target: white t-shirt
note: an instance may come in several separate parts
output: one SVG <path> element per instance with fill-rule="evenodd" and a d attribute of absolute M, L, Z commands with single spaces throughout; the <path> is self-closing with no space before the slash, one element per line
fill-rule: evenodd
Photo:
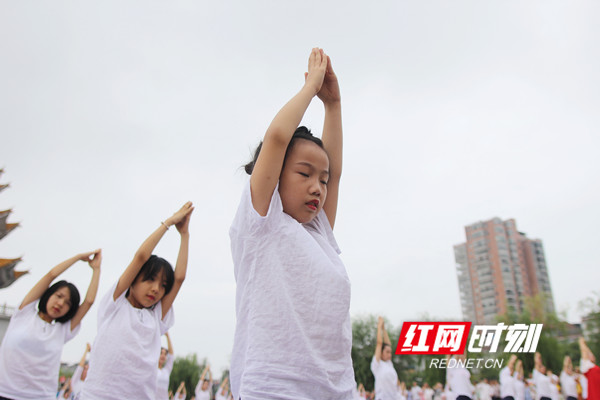
<path fill-rule="evenodd" d="M 92 348 L 87 376 L 81 396 L 81 400 L 129 399 L 144 400 L 154 400 L 156 396 L 157 368 L 161 345 L 160 338 L 174 323 L 173 309 L 171 308 L 165 317 L 161 319 L 162 314 L 161 301 L 157 303 L 153 309 L 139 309 L 132 306 L 125 296 L 126 290 L 114 301 L 113 296 L 116 286 L 116 282 L 100 301 L 98 313 L 98 332 Z"/>
<path fill-rule="evenodd" d="M 411 394 L 412 400 L 421 400 L 422 398 L 422 389 L 418 385 L 416 386 L 412 386 L 410 390 Z"/>
<path fill-rule="evenodd" d="M 371 370 L 375 378 L 375 400 L 389 400 L 387 399 L 395 400 L 397 397 L 397 382 L 398 378 L 396 370 L 394 368 L 391 360 L 385 361 L 382 360 L 378 361 L 374 355 L 371 364 Z"/>
<path fill-rule="evenodd" d="M 533 378 L 536 388 L 536 399 L 540 399 L 542 397 L 552 398 L 551 382 L 549 377 L 541 373 L 537 369 L 533 369 Z"/>
<path fill-rule="evenodd" d="M 238 210 L 230 230 L 231 245 L 236 283 L 236 314 L 237 318 L 230 372 L 231 388 L 235 399 L 253 400 L 284 399 L 294 400 L 313 399 L 350 400 L 355 383 L 351 356 L 352 334 L 349 312 L 350 300 L 350 283 L 328 220 L 323 210 L 310 223 L 301 224 L 284 212 L 277 187 L 274 191 L 267 215 L 263 218 L 252 207 L 249 182 L 244 189 Z"/>
<path fill-rule="evenodd" d="M 447 383 L 449 383 L 452 392 L 455 397 L 461 396 L 466 396 L 472 398 L 474 388 L 470 381 L 470 372 L 464 367 L 460 364 L 458 362 L 454 368 L 447 368 Z"/>
<path fill-rule="evenodd" d="M 515 397 L 515 381 L 513 377 L 509 367 L 507 366 L 501 370 L 499 375 L 500 389 L 500 394 L 501 398 L 510 397 L 508 396 Z"/>
<path fill-rule="evenodd" d="M 210 400 L 210 396 L 211 392 L 209 387 L 207 390 L 202 390 L 201 387 L 201 383 L 199 383 L 195 391 L 195 396 L 196 400 Z"/>
<path fill-rule="evenodd" d="M 157 377 L 156 400 L 169 400 L 168 390 L 171 371 L 173 370 L 174 359 L 173 355 L 168 353 L 163 367 L 158 369 Z"/>
<path fill-rule="evenodd" d="M 433 400 L 434 393 L 435 393 L 433 389 L 429 387 L 430 388 L 423 389 L 423 396 L 424 400 Z"/>
<path fill-rule="evenodd" d="M 221 394 L 221 390 L 218 390 L 216 394 L 215 395 L 215 400 L 227 400 L 227 393 L 224 395 Z"/>
<path fill-rule="evenodd" d="M 514 376 L 513 375 L 514 381 L 515 394 L 514 399 L 517 400 L 525 400 L 525 389 L 526 391 L 525 383 L 523 380 L 518 378 L 518 375 Z"/>
<path fill-rule="evenodd" d="M 20 400 L 56 400 L 60 365 L 60 360 L 64 344 L 75 336 L 79 331 L 81 323 L 71 332 L 71 320 L 61 324 L 55 321 L 48 323 L 41 319 L 36 306 L 36 302 L 32 302 L 13 314 L 0 347 L 0 396 Z"/>
<path fill-rule="evenodd" d="M 576 374 L 569 375 L 564 369 L 561 373 L 560 378 L 561 390 L 566 399 L 566 397 L 571 396 L 577 398 L 578 396 L 577 391 Z"/>
<path fill-rule="evenodd" d="M 482 381 L 476 386 L 478 394 L 478 398 L 481 400 L 490 400 L 492 399 L 491 392 L 491 386 L 487 383 Z"/>

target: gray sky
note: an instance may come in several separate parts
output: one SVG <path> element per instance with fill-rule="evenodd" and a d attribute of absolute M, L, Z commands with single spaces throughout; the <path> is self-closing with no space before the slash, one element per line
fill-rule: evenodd
<path fill-rule="evenodd" d="M 171 331 L 176 353 L 208 357 L 216 372 L 228 366 L 235 323 L 235 286 L 227 232 L 247 178 L 241 168 L 279 108 L 301 87 L 310 48 L 320 45 L 330 54 L 342 88 L 345 142 L 344 171 L 335 233 L 352 283 L 351 315 L 384 314 L 395 326 L 425 314 L 439 318 L 461 318 L 452 246 L 464 240 L 464 226 L 479 220 L 516 218 L 518 229 L 543 240 L 556 305 L 573 323 L 579 320 L 578 302 L 597 291 L 600 273 L 596 256 L 600 233 L 599 147 L 600 105 L 598 2 L 385 1 L 371 2 L 340 1 L 122 2 L 0 2 L 0 164 L 6 171 L 0 182 L 12 185 L 0 195 L 0 209 L 15 208 L 9 221 L 23 224 L 0 243 L 0 257 L 25 256 L 19 267 L 32 272 L 0 293 L 0 303 L 18 305 L 27 291 L 50 267 L 78 252 L 103 247 L 104 261 L 98 299 L 119 276 L 143 239 L 186 200 L 195 202 L 188 277 L 175 303 L 176 323 Z M 81 333 L 64 347 L 63 360 L 75 362 L 96 333 L 96 305 L 83 322 Z M 81 262 L 63 274 L 85 293 L 92 270 Z M 175 262 L 179 235 L 171 229 L 155 252 Z M 317 98 L 302 122 L 320 135 L 323 115 Z"/>

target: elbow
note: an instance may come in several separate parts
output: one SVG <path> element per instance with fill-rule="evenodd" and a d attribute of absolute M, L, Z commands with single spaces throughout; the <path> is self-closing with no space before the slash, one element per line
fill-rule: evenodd
<path fill-rule="evenodd" d="M 292 135 L 281 127 L 275 126 L 271 126 L 266 133 L 264 139 L 265 142 L 270 142 L 276 146 L 286 148 L 291 140 Z"/>
<path fill-rule="evenodd" d="M 81 305 L 82 306 L 86 305 L 84 306 L 90 307 L 94 304 L 95 298 L 88 298 L 86 297 Z"/>
<path fill-rule="evenodd" d="M 177 274 L 174 278 L 174 284 L 181 286 L 183 283 L 185 279 L 185 275 L 183 275 L 177 276 Z"/>
<path fill-rule="evenodd" d="M 134 259 L 136 262 L 143 265 L 150 258 L 151 254 L 151 253 L 145 251 L 139 250 L 135 253 Z"/>

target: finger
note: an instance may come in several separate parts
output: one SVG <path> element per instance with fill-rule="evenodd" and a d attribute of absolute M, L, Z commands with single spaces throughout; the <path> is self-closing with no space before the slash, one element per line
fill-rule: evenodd
<path fill-rule="evenodd" d="M 309 71 L 311 70 L 316 58 L 315 49 L 313 48 L 309 57 L 308 67 Z"/>
<path fill-rule="evenodd" d="M 331 61 L 329 56 L 327 56 L 327 72 L 333 74 L 334 72 L 333 70 Z"/>

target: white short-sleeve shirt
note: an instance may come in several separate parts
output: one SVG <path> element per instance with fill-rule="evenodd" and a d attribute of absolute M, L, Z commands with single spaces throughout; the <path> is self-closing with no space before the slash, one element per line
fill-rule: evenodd
<path fill-rule="evenodd" d="M 231 389 L 235 399 L 254 400 L 281 399 L 299 400 L 306 399 L 350 400 L 355 383 L 351 356 L 352 334 L 349 312 L 350 300 L 350 283 L 328 220 L 323 210 L 308 224 L 301 224 L 283 211 L 278 188 L 274 190 L 267 216 L 260 216 L 252 206 L 249 182 L 244 189 L 238 210 L 230 230 L 231 245 L 236 283 L 236 328 L 230 370 Z"/>
<path fill-rule="evenodd" d="M 71 332 L 71 320 L 61 324 L 55 321 L 49 323 L 41 319 L 36 306 L 36 302 L 32 302 L 13 314 L 0 348 L 0 396 L 23 400 L 56 400 L 60 364 L 60 360 L 64 344 L 75 336 L 79 331 L 81 323 Z"/>
<path fill-rule="evenodd" d="M 473 387 L 470 381 L 470 373 L 467 368 L 462 365 L 458 363 L 452 368 L 448 367 L 446 371 L 447 375 L 447 383 L 449 383 L 453 395 L 457 397 L 462 395 L 467 397 L 472 398 L 473 394 Z"/>
<path fill-rule="evenodd" d="M 100 301 L 98 313 L 98 331 L 91 352 L 88 372 L 81 396 L 82 400 L 98 400 L 123 398 L 141 400 L 156 400 L 157 369 L 161 345 L 160 338 L 174 323 L 173 309 L 171 308 L 165 317 L 161 320 L 162 310 L 160 301 L 151 309 L 140 309 L 133 307 L 125 296 L 126 291 L 113 301 L 113 296 L 117 283 L 115 283 Z"/>
<path fill-rule="evenodd" d="M 375 400 L 395 400 L 397 396 L 397 382 L 398 378 L 396 370 L 394 368 L 391 360 L 385 361 L 382 360 L 378 361 L 374 355 L 371 364 L 371 370 L 375 378 L 375 394 L 376 392 Z"/>

